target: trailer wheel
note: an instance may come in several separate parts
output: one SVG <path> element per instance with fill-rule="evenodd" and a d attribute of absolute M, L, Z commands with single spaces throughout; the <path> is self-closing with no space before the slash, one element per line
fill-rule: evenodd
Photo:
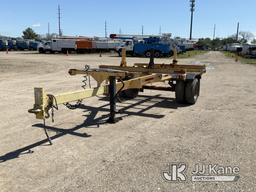
<path fill-rule="evenodd" d="M 118 97 L 122 100 L 126 100 L 133 99 L 137 97 L 139 93 L 139 89 L 135 89 L 137 88 L 133 89 L 128 89 L 121 91 L 118 95 Z M 128 80 L 134 78 L 134 75 L 131 75 L 126 77 L 122 80 L 125 81 L 123 80 Z"/>
<path fill-rule="evenodd" d="M 199 96 L 200 90 L 200 80 L 197 78 L 194 79 L 189 81 L 187 81 L 185 88 L 185 98 L 187 103 L 190 104 L 195 104 Z"/>
<path fill-rule="evenodd" d="M 181 80 L 177 80 L 176 82 L 175 89 L 175 94 L 176 102 L 182 104 L 186 103 L 185 102 L 185 81 Z"/>
<path fill-rule="evenodd" d="M 121 91 L 120 95 L 119 93 L 119 98 L 122 100 L 126 100 L 133 99 L 137 97 L 139 93 L 139 89 L 126 89 L 128 90 Z"/>

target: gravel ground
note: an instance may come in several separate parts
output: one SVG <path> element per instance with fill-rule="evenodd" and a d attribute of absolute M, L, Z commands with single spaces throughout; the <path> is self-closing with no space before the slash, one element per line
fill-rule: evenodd
<path fill-rule="evenodd" d="M 256 115 L 256 66 L 238 63 L 219 52 L 212 52 L 192 58 L 179 60 L 179 63 L 192 64 L 201 63 L 207 65 L 207 73 L 202 77 L 200 98 L 194 106 L 183 106 L 175 104 L 174 93 L 147 90 L 135 99 L 118 104 L 118 108 L 123 110 L 122 116 L 123 120 L 115 124 L 104 124 L 108 111 L 108 102 L 102 97 L 89 98 L 83 101 L 83 106 L 75 110 L 69 110 L 62 106 L 55 114 L 55 123 L 47 122 L 49 133 L 53 138 L 53 145 L 49 146 L 45 139 L 41 124 L 33 115 L 26 111 L 33 106 L 33 87 L 44 87 L 47 92 L 56 93 L 81 89 L 81 76 L 72 77 L 67 74 L 68 68 L 82 68 L 85 63 L 95 67 L 101 64 L 120 64 L 120 58 L 107 54 L 100 57 L 96 54 L 86 55 L 39 55 L 35 53 L 23 52 L 10 52 L 7 56 L 3 51 L 0 55 L 0 100 L 0 131 L 0 192 L 29 192 L 38 191 L 42 192 L 63 191 L 121 192 L 154 191 L 166 192 L 173 191 L 192 192 L 190 191 L 252 192 L 256 191 L 255 135 Z M 191 173 L 193 168 L 196 163 L 203 164 L 217 164 L 225 166 L 237 166 L 241 169 L 239 173 L 240 179 L 236 182 L 191 182 Z M 168 164 L 175 162 L 184 162 L 188 165 L 186 182 L 165 182 L 162 176 L 162 171 L 168 170 Z M 149 61 L 142 58 L 128 58 L 128 64 Z M 170 59 L 157 59 L 159 63 L 169 63 Z"/>

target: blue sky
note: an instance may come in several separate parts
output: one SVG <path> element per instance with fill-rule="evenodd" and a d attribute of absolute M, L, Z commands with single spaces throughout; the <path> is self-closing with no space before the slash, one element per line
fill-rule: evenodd
<path fill-rule="evenodd" d="M 118 33 L 120 28 L 124 34 L 141 34 L 141 25 L 144 25 L 144 34 L 158 34 L 161 25 L 162 32 L 171 32 L 174 36 L 189 37 L 189 31 L 190 16 L 189 7 L 189 0 L 123 0 L 64 0 L 27 0 L 23 1 L 19 0 L 1 0 L 0 23 L 0 34 L 10 36 L 21 36 L 22 31 L 27 27 L 32 27 L 37 33 L 42 34 L 47 33 L 47 26 L 49 21 L 51 32 L 57 32 L 57 7 L 60 3 L 62 14 L 62 27 L 64 35 L 104 36 L 104 21 L 107 19 L 108 33 Z M 195 38 L 202 37 L 212 37 L 214 23 L 217 27 L 216 32 L 216 37 L 225 37 L 234 34 L 236 30 L 236 25 L 239 20 L 241 30 L 248 31 L 256 33 L 255 11 L 256 4 L 255 0 L 196 0 L 196 10 L 194 16 L 194 28 L 193 33 Z"/>

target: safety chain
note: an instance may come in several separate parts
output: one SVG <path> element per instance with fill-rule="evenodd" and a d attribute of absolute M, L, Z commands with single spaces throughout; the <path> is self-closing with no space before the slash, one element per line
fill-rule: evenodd
<path fill-rule="evenodd" d="M 87 81 L 89 84 L 89 88 L 91 88 L 91 84 L 90 77 L 87 73 L 84 77 L 83 75 L 84 80 L 82 82 L 85 84 L 81 86 L 83 89 L 86 89 L 87 85 Z M 90 68 L 90 66 L 89 65 L 85 65 L 84 70 L 86 73 Z"/>
<path fill-rule="evenodd" d="M 71 104 L 68 102 L 69 103 L 64 103 L 64 104 L 68 109 L 72 110 L 76 109 L 81 105 L 82 101 L 83 100 L 78 100 L 76 104 Z"/>
<path fill-rule="evenodd" d="M 45 134 L 46 135 L 50 145 L 52 145 L 51 137 L 49 135 L 47 131 L 45 118 L 49 118 L 51 116 L 53 124 L 54 122 L 54 109 L 58 110 L 58 105 L 56 97 L 53 95 L 49 94 L 47 95 L 49 99 L 49 105 L 46 107 L 45 112 L 46 110 L 45 117 L 43 120 L 43 127 Z M 51 115 L 49 114 L 49 110 L 51 110 Z"/>
<path fill-rule="evenodd" d="M 52 122 L 54 122 L 54 109 L 58 110 L 58 106 L 56 97 L 53 95 L 48 94 L 47 96 L 48 96 L 50 100 L 50 104 L 48 108 L 51 109 L 51 114 Z M 48 112 L 47 113 L 46 119 L 47 118 L 51 117 L 50 116 Z"/>
<path fill-rule="evenodd" d="M 84 78 L 82 82 L 84 84 L 81 87 L 84 89 L 86 89 L 88 85 L 87 82 L 89 83 L 89 88 L 91 88 L 91 82 L 90 77 L 87 73 L 85 73 L 87 74 L 82 77 Z M 83 100 L 79 100 L 75 103 L 77 104 L 71 104 L 68 102 L 63 104 L 67 107 L 67 108 L 73 110 L 79 107 L 81 104 Z M 90 66 L 89 65 L 85 65 L 84 70 L 86 72 L 90 69 Z"/>

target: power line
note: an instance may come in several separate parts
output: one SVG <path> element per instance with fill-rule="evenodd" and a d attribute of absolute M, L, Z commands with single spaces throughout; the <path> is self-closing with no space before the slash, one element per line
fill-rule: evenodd
<path fill-rule="evenodd" d="M 191 17 L 190 30 L 190 40 L 192 40 L 192 36 L 193 24 L 193 16 L 195 9 L 195 0 L 190 0 L 190 4 L 191 10 L 190 8 L 191 13 Z"/>

